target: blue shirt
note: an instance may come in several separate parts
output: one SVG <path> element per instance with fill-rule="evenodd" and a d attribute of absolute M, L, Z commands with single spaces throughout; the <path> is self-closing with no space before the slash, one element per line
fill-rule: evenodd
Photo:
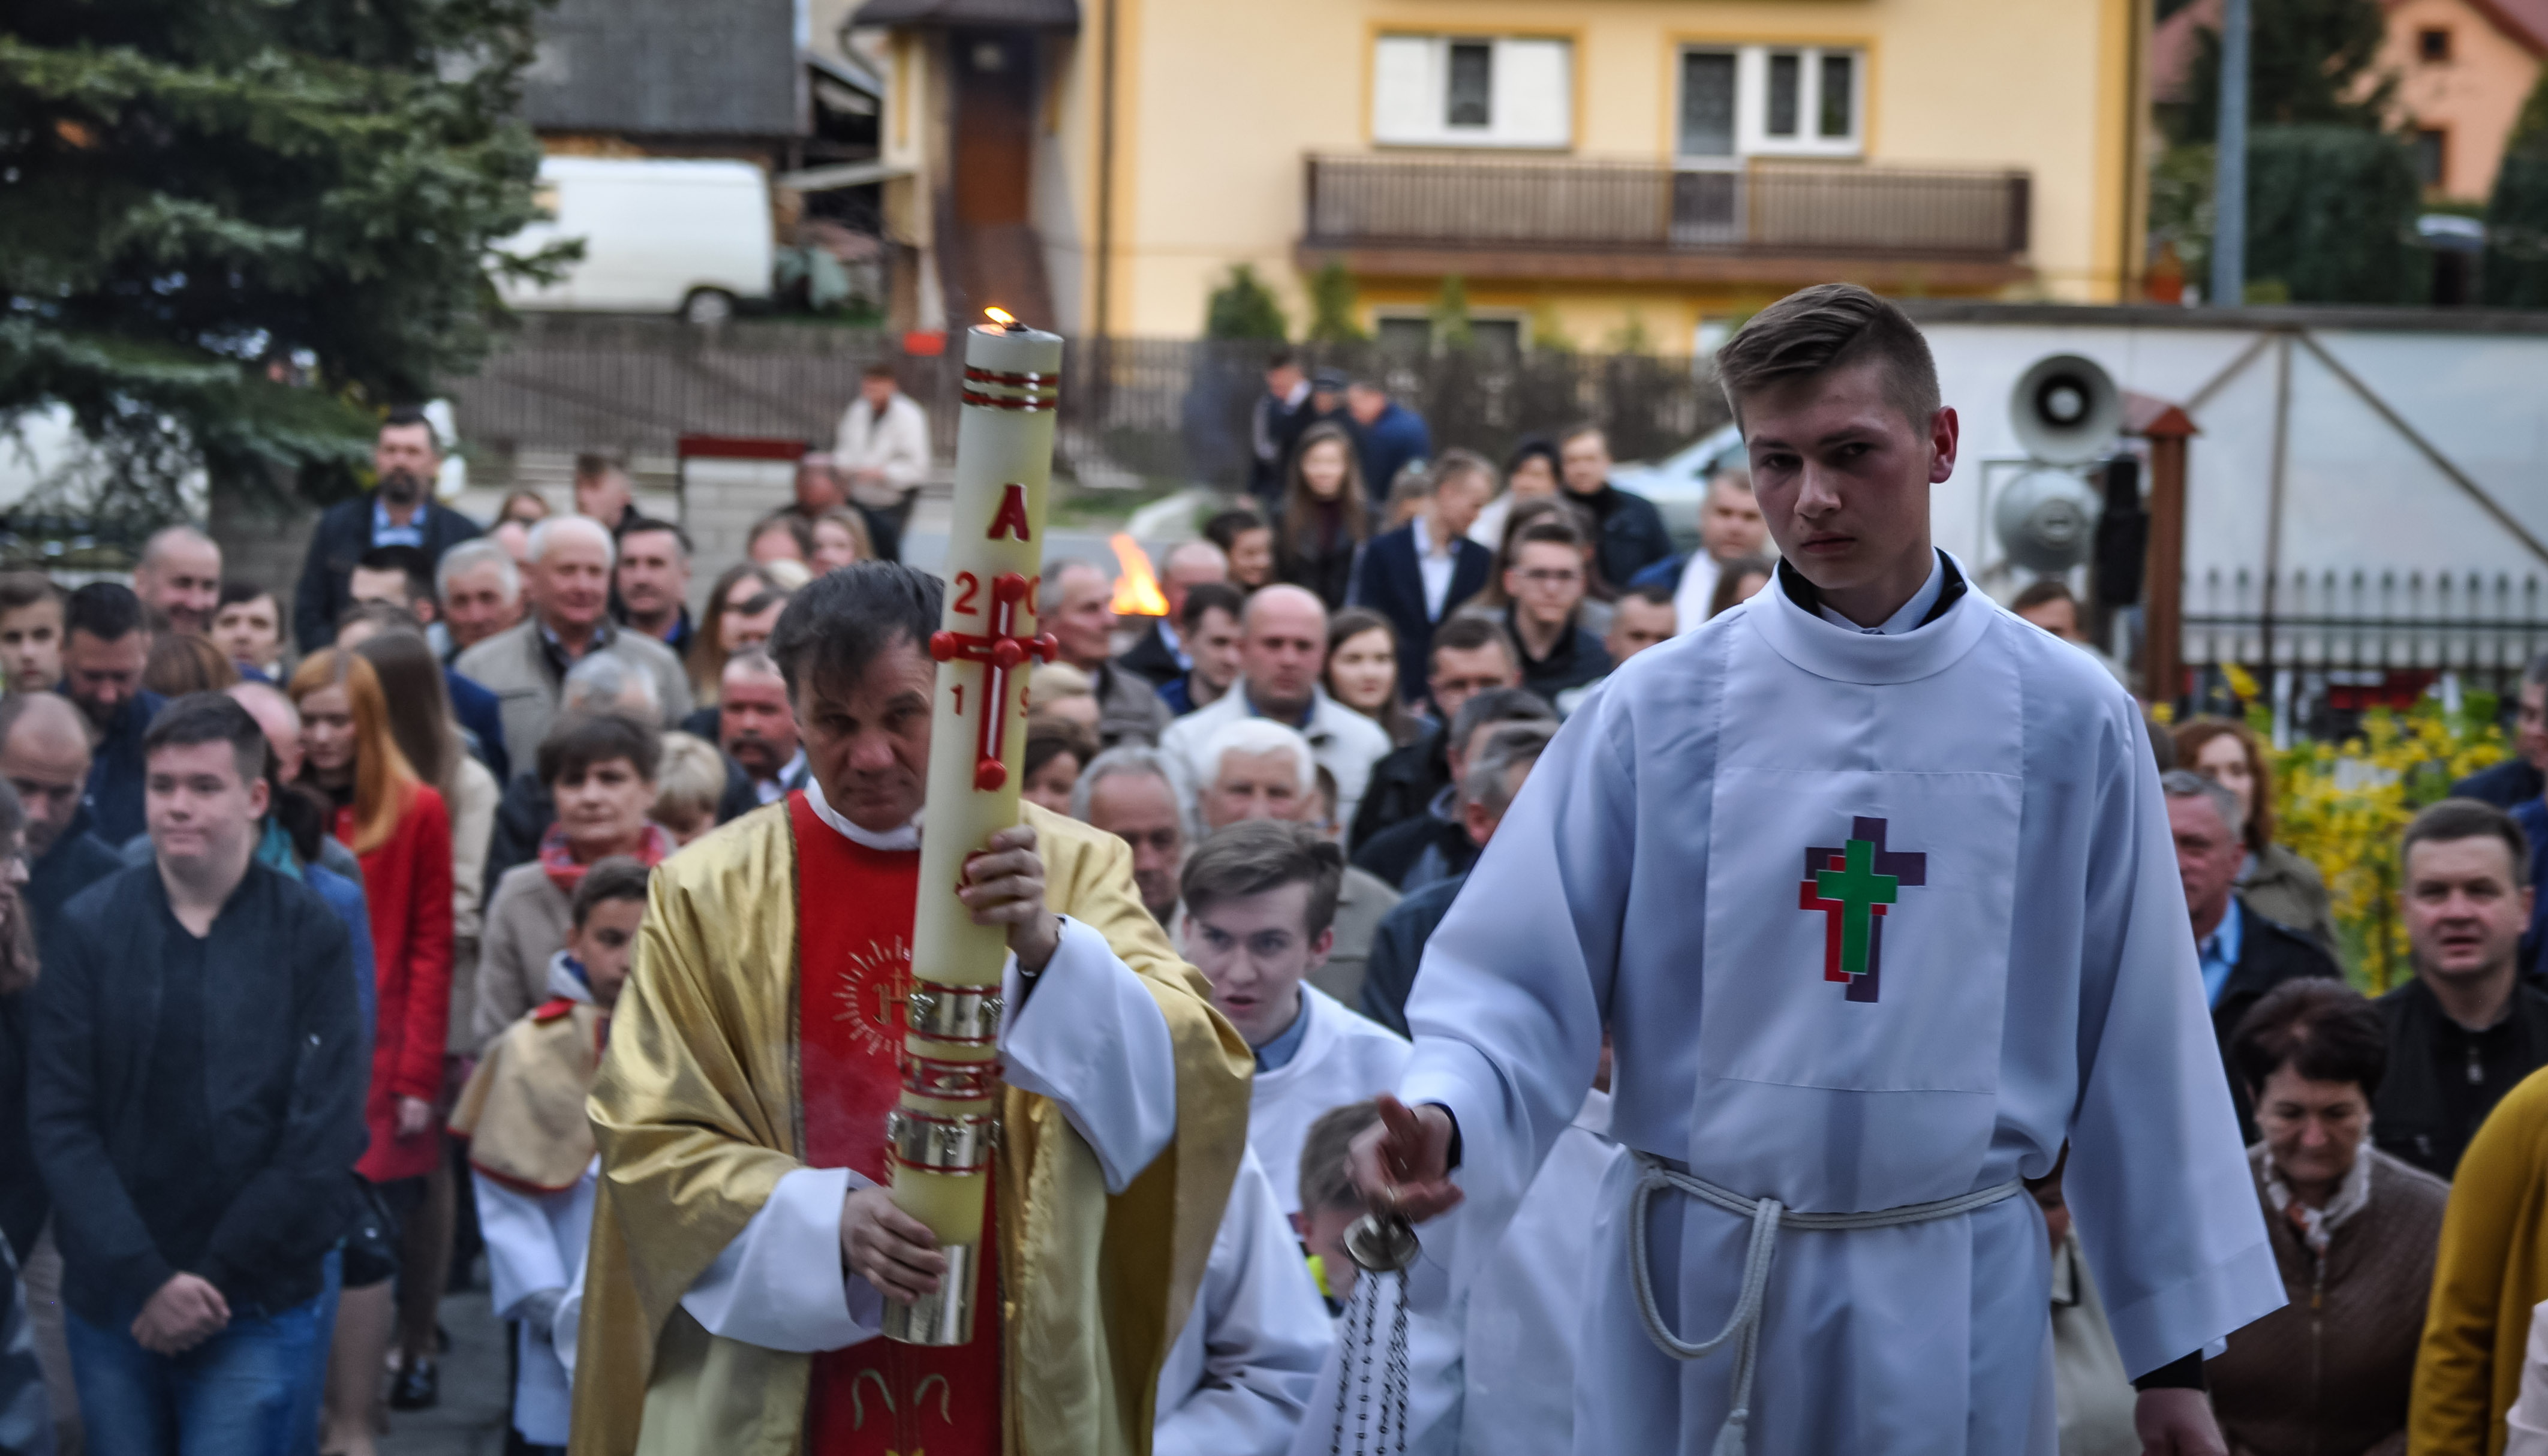
<path fill-rule="evenodd" d="M 1296 1017 L 1290 1027 L 1269 1042 L 1253 1050 L 1258 1071 L 1272 1071 L 1285 1066 L 1297 1054 L 1305 1041 L 1310 1019 L 1308 999 L 1303 995 Z"/>
<path fill-rule="evenodd" d="M 2233 894 L 2216 931 L 2199 945 L 2200 966 L 2207 994 L 2207 1004 L 2217 1007 L 2227 982 L 2238 961 L 2242 940 L 2241 908 Z"/>
<path fill-rule="evenodd" d="M 423 548 L 425 544 L 424 527 L 428 506 L 420 500 L 410 522 L 406 527 L 393 524 L 386 507 L 376 494 L 372 521 L 371 544 L 375 547 L 402 545 Z"/>

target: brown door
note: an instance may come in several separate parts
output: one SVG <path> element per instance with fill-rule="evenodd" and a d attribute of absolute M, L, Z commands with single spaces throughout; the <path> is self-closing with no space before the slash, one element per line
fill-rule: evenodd
<path fill-rule="evenodd" d="M 954 65 L 955 204 L 957 224 L 968 227 L 1019 225 L 1028 221 L 1031 131 L 1037 81 L 1032 35 L 1021 32 L 956 32 L 951 36 Z"/>

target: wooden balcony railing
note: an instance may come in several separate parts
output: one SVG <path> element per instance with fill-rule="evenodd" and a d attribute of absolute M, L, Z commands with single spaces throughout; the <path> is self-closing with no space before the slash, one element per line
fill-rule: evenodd
<path fill-rule="evenodd" d="M 1756 161 L 1743 170 L 1692 170 L 1648 163 L 1570 159 L 1313 155 L 1307 159 L 1307 247 L 1647 254 L 1821 255 L 2005 264 L 2021 258 L 2029 247 L 2030 176 L 2025 170 L 1959 170 Z"/>

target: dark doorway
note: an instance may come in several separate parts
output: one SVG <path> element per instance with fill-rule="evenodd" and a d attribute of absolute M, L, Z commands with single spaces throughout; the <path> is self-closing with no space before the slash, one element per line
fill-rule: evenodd
<path fill-rule="evenodd" d="M 1038 80 L 1033 34 L 1013 31 L 977 31 L 953 34 L 956 221 L 966 227 L 1018 225 L 1028 222 L 1032 126 Z"/>

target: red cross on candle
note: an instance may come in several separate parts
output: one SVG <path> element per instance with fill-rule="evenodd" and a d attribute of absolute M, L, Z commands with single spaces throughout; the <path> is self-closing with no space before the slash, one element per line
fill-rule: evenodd
<path fill-rule="evenodd" d="M 932 635 L 929 647 L 932 658 L 941 663 L 956 660 L 983 663 L 985 676 L 977 734 L 977 760 L 973 783 L 977 791 L 997 790 L 1005 783 L 1004 739 L 1008 710 L 1010 674 L 1031 657 L 1048 663 L 1058 657 L 1058 641 L 1050 632 L 1030 638 L 1015 635 L 1018 606 L 1030 589 L 1026 577 L 1008 572 L 993 581 L 993 619 L 991 632 L 980 635 L 942 630 Z"/>

